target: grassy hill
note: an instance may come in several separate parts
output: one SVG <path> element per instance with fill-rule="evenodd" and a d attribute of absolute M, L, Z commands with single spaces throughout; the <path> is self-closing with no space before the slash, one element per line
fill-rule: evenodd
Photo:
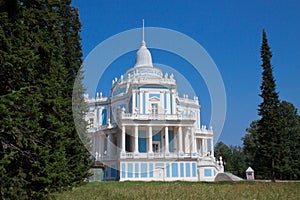
<path fill-rule="evenodd" d="M 278 200 L 283 199 L 300 199 L 300 182 L 278 182 L 274 183 L 268 182 L 249 182 L 243 181 L 241 182 L 214 182 L 210 183 L 202 182 L 107 182 L 89 183 L 78 188 L 74 188 L 73 190 L 57 194 L 53 194 L 52 197 L 59 200 L 87 200 L 91 199 L 95 200 L 106 199 L 136 199 L 140 200 L 143 199 L 191 199 L 231 199 L 235 200 L 246 199 L 274 199 Z"/>

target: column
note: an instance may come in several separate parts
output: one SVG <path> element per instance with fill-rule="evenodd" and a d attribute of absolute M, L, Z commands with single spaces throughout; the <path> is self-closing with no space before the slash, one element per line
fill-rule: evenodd
<path fill-rule="evenodd" d="M 102 124 L 102 112 L 103 108 L 101 106 L 99 109 L 99 126 L 103 125 Z"/>
<path fill-rule="evenodd" d="M 139 113 L 142 114 L 143 114 L 143 93 L 141 90 L 139 93 Z"/>
<path fill-rule="evenodd" d="M 135 114 L 135 113 L 136 109 L 135 111 L 136 107 L 136 90 L 132 90 L 132 113 Z"/>
<path fill-rule="evenodd" d="M 205 142 L 205 146 L 206 154 L 208 154 L 208 139 L 206 137 Z"/>
<path fill-rule="evenodd" d="M 202 146 L 201 144 L 202 153 L 201 151 L 203 157 L 205 152 L 205 147 L 204 138 L 200 139 L 202 140 Z"/>
<path fill-rule="evenodd" d="M 178 153 L 181 154 L 183 153 L 182 146 L 182 128 L 180 125 L 178 128 Z"/>
<path fill-rule="evenodd" d="M 191 153 L 196 153 L 195 146 L 195 140 L 194 133 L 192 128 L 190 128 L 191 138 Z"/>
<path fill-rule="evenodd" d="M 110 133 L 108 134 L 107 143 L 107 156 L 112 156 L 112 149 L 113 151 L 112 147 L 113 149 L 112 144 L 113 146 L 112 141 L 112 134 Z"/>
<path fill-rule="evenodd" d="M 126 128 L 123 124 L 122 128 L 121 143 L 121 152 L 124 153 L 125 153 L 125 139 L 126 135 L 125 130 L 126 132 Z"/>
<path fill-rule="evenodd" d="M 211 147 L 211 156 L 214 156 L 214 149 L 213 142 L 213 138 L 211 138 L 210 141 L 211 145 L 210 143 Z"/>
<path fill-rule="evenodd" d="M 93 125 L 96 129 L 98 124 L 98 122 L 97 124 L 98 120 L 97 113 L 98 108 L 95 106 L 94 111 L 94 123 Z"/>
<path fill-rule="evenodd" d="M 176 101 L 176 97 L 174 92 L 172 90 L 172 95 L 171 93 L 172 97 L 172 112 L 173 114 L 177 114 L 177 111 L 176 106 L 177 108 Z"/>
<path fill-rule="evenodd" d="M 160 105 L 158 109 L 158 113 L 161 114 L 165 114 L 164 107 L 164 91 L 160 91 L 160 104 L 158 105 Z"/>
<path fill-rule="evenodd" d="M 169 153 L 169 137 L 168 130 L 168 126 L 165 126 L 165 153 Z"/>
<path fill-rule="evenodd" d="M 189 129 L 185 128 L 184 141 L 184 147 L 185 145 L 184 153 L 190 153 L 190 146 L 189 139 L 188 130 Z"/>
<path fill-rule="evenodd" d="M 168 91 L 166 91 L 166 107 L 167 113 L 165 114 L 171 114 L 170 111 L 171 110 L 170 107 L 170 92 Z"/>
<path fill-rule="evenodd" d="M 150 109 L 149 100 L 148 102 L 149 98 L 149 92 L 147 91 L 145 91 L 145 101 L 144 99 L 145 103 L 145 114 L 149 114 L 149 107 Z"/>
<path fill-rule="evenodd" d="M 152 144 L 152 126 L 149 126 L 148 129 L 148 153 L 153 153 Z"/>
<path fill-rule="evenodd" d="M 200 107 L 199 110 L 197 112 L 197 117 L 198 121 L 197 124 L 197 128 L 200 129 L 200 122 L 201 124 L 200 115 Z"/>
<path fill-rule="evenodd" d="M 134 153 L 139 153 L 138 148 L 138 126 L 136 125 L 134 129 L 134 142 L 135 140 L 134 145 Z"/>

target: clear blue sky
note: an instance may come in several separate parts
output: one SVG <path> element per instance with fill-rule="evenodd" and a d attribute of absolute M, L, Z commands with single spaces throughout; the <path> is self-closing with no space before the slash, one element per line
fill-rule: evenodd
<path fill-rule="evenodd" d="M 242 145 L 241 139 L 246 132 L 245 130 L 252 120 L 258 119 L 257 112 L 258 104 L 262 101 L 258 95 L 260 92 L 259 87 L 261 82 L 260 51 L 262 28 L 265 28 L 273 55 L 272 62 L 277 85 L 277 89 L 281 100 L 286 100 L 292 103 L 299 109 L 300 105 L 300 43 L 299 39 L 300 31 L 300 1 L 257 1 L 184 1 L 168 0 L 160 1 L 156 0 L 150 1 L 115 1 L 91 0 L 87 1 L 81 0 L 73 0 L 73 5 L 78 7 L 82 26 L 81 34 L 84 58 L 101 42 L 118 33 L 131 29 L 141 27 L 141 20 L 145 18 L 145 25 L 149 27 L 161 27 L 175 30 L 185 34 L 194 39 L 206 49 L 216 64 L 222 76 L 225 86 L 227 97 L 227 114 L 224 128 L 219 140 L 229 145 Z M 106 73 L 107 80 L 103 80 L 104 94 L 107 94 L 113 78 L 126 72 L 123 70 L 132 67 L 135 59 L 135 51 L 115 61 Z M 196 90 L 202 105 L 202 122 L 205 124 L 209 123 L 210 115 L 210 98 L 204 83 L 200 77 L 199 86 Z M 164 63 L 179 69 L 189 64 L 173 56 L 165 52 L 151 50 L 154 62 Z M 183 74 L 192 81 L 193 71 L 188 71 Z"/>

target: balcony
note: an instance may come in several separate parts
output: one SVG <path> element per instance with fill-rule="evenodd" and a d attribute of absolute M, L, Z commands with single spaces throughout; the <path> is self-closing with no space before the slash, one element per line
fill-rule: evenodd
<path fill-rule="evenodd" d="M 192 114 L 188 114 L 184 115 L 180 114 L 141 114 L 135 113 L 137 114 L 127 113 L 122 113 L 121 115 L 121 119 L 124 120 L 190 120 L 194 121 L 196 120 L 196 116 Z"/>
<path fill-rule="evenodd" d="M 107 155 L 99 157 L 95 160 L 100 161 L 107 161 L 121 159 L 176 159 L 193 158 L 197 158 L 201 155 L 199 155 L 195 153 L 179 153 L 175 152 L 165 153 L 161 152 L 149 153 L 139 153 L 128 152 L 124 153 L 119 156 L 113 155 L 115 156 L 109 156 Z"/>

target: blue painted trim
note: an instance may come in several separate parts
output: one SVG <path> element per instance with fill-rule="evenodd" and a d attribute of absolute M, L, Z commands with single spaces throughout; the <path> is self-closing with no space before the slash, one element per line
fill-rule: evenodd
<path fill-rule="evenodd" d="M 180 177 L 184 177 L 184 163 L 180 163 Z"/>
<path fill-rule="evenodd" d="M 156 97 L 160 99 L 160 94 L 149 94 L 149 98 Z"/>
<path fill-rule="evenodd" d="M 190 177 L 190 163 L 186 163 L 186 177 Z"/>
<path fill-rule="evenodd" d="M 173 110 L 172 99 L 172 94 L 170 92 L 170 113 L 173 114 Z"/>
<path fill-rule="evenodd" d="M 168 131 L 169 135 L 169 150 L 170 152 L 174 152 L 174 131 L 172 130 L 170 130 Z"/>
<path fill-rule="evenodd" d="M 150 178 L 154 177 L 153 176 L 153 163 L 150 163 L 149 168 L 150 173 L 149 174 Z"/>
<path fill-rule="evenodd" d="M 196 163 L 192 163 L 192 176 L 195 177 L 196 177 Z"/>
<path fill-rule="evenodd" d="M 170 177 L 170 163 L 166 163 L 167 167 L 166 165 L 166 176 L 169 177 Z"/>
<path fill-rule="evenodd" d="M 147 171 L 148 173 L 147 168 L 147 163 L 141 163 L 141 178 L 147 178 L 147 173 L 148 175 Z"/>
<path fill-rule="evenodd" d="M 155 163 L 155 167 L 164 167 L 164 163 Z"/>
<path fill-rule="evenodd" d="M 167 107 L 167 104 L 166 93 L 164 93 L 164 111 Z"/>
<path fill-rule="evenodd" d="M 139 163 L 135 163 L 135 178 L 139 178 Z"/>
<path fill-rule="evenodd" d="M 211 177 L 212 175 L 212 170 L 210 169 L 204 169 L 204 176 L 207 177 Z"/>
<path fill-rule="evenodd" d="M 106 125 L 107 119 L 106 120 L 107 116 L 107 111 L 108 110 L 104 109 L 102 111 L 102 125 Z"/>
<path fill-rule="evenodd" d="M 178 177 L 178 163 L 172 163 L 172 177 Z"/>
<path fill-rule="evenodd" d="M 125 163 L 122 163 L 122 165 L 121 169 L 122 169 L 121 173 L 121 177 L 124 178 L 125 178 Z"/>
<path fill-rule="evenodd" d="M 128 163 L 127 169 L 128 171 L 128 178 L 132 178 L 133 176 L 133 164 L 132 163 Z"/>
<path fill-rule="evenodd" d="M 109 103 L 103 104 L 99 103 L 94 103 L 96 104 L 92 104 L 88 106 L 106 106 L 111 104 Z"/>
<path fill-rule="evenodd" d="M 143 153 L 147 152 L 146 136 L 146 131 L 142 130 L 139 130 L 138 135 L 138 140 L 139 152 Z"/>
<path fill-rule="evenodd" d="M 145 112 L 146 110 L 146 103 L 145 92 L 143 92 L 143 98 L 142 96 L 143 100 L 143 114 L 147 113 Z"/>

